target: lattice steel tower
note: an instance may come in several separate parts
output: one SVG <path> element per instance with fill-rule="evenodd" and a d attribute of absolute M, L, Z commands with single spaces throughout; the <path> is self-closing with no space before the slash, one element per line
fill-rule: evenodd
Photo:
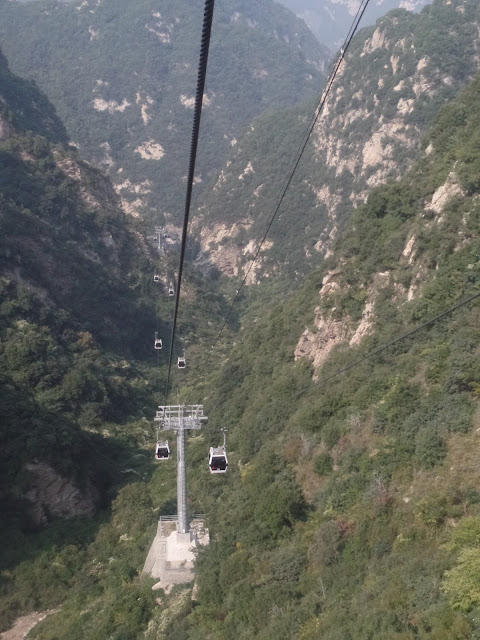
<path fill-rule="evenodd" d="M 173 430 L 177 432 L 177 512 L 178 516 L 177 529 L 178 533 L 188 533 L 187 495 L 186 484 L 185 449 L 185 430 L 194 429 L 199 430 L 202 426 L 202 422 L 206 422 L 208 418 L 203 413 L 203 405 L 170 405 L 166 406 L 159 406 L 155 416 L 154 421 L 159 422 L 161 430 Z"/>

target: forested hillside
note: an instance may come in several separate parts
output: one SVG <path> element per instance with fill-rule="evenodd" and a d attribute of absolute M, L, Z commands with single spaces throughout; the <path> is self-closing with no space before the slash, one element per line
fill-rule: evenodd
<path fill-rule="evenodd" d="M 66 144 L 65 132 L 52 107 L 35 86 L 11 74 L 3 54 L 0 59 L 0 211 L 1 365 L 2 407 L 2 445 L 0 449 L 3 501 L 22 496 L 32 479 L 25 469 L 26 463 L 47 463 L 67 477 L 87 478 L 102 475 L 99 451 L 104 445 L 93 433 L 102 430 L 107 422 L 114 422 L 137 412 L 146 400 L 142 388 L 135 388 L 138 374 L 124 358 L 145 355 L 148 348 L 142 335 L 154 325 L 154 304 L 143 297 L 143 272 L 150 269 L 150 259 L 138 233 L 129 227 L 109 180 L 80 160 L 75 150 Z M 26 503 L 17 513 L 28 522 L 32 510 L 43 519 L 42 505 Z"/>
<path fill-rule="evenodd" d="M 34 84 L 10 73 L 5 57 L 0 53 L 0 508 L 0 630 L 6 630 L 20 614 L 62 605 L 69 593 L 78 603 L 72 607 L 77 620 L 80 599 L 117 602 L 119 616 L 131 597 L 133 605 L 141 595 L 147 612 L 152 613 L 156 603 L 149 585 L 138 585 L 137 572 L 155 526 L 159 496 L 171 501 L 175 476 L 155 477 L 151 485 L 131 485 L 132 479 L 151 477 L 155 430 L 149 421 L 165 387 L 165 357 L 153 350 L 154 332 L 158 332 L 168 350 L 172 302 L 164 286 L 177 255 L 160 256 L 149 249 L 138 225 L 124 213 L 109 179 L 79 157 L 53 107 Z M 217 331 L 225 306 L 221 292 L 213 292 L 187 269 L 179 330 L 199 346 Z M 128 623 L 107 618 L 93 626 L 100 639 L 119 627 L 124 638 L 135 636 L 144 623 L 135 616 Z M 136 528 L 135 547 L 115 532 L 123 521 Z M 182 381 L 197 373 L 194 363 Z M 161 283 L 153 283 L 153 272 L 160 273 Z M 119 554 L 121 561 L 112 567 L 112 556 Z M 141 518 L 137 508 L 146 508 Z"/>
<path fill-rule="evenodd" d="M 479 43 L 480 7 L 476 0 L 437 0 L 418 15 L 402 10 L 393 11 L 370 27 L 359 32 L 353 41 L 291 185 L 255 269 L 257 279 L 274 273 L 305 274 L 331 252 L 333 238 L 341 233 L 352 211 L 352 203 L 362 203 L 370 188 L 392 178 L 399 179 L 411 165 L 418 151 L 422 133 L 435 116 L 439 108 L 471 80 L 479 66 Z M 198 210 L 198 230 L 205 256 L 229 275 L 244 272 L 262 237 L 295 153 L 302 139 L 315 108 L 312 103 L 299 109 L 261 116 L 246 130 L 220 173 L 206 192 Z"/>
<path fill-rule="evenodd" d="M 85 158 L 104 168 L 112 178 L 128 212 L 144 217 L 152 214 L 160 224 L 166 213 L 168 221 L 179 222 L 188 157 L 188 133 L 191 127 L 197 59 L 199 48 L 196 27 L 201 21 L 203 4 L 199 0 L 130 2 L 126 0 L 55 2 L 50 0 L 24 3 L 2 1 L 0 5 L 0 43 L 14 71 L 24 77 L 34 78 L 56 107 L 71 137 Z M 288 107 L 316 94 L 321 84 L 328 52 L 315 39 L 303 22 L 272 0 L 228 0 L 217 7 L 207 82 L 202 129 L 202 152 L 197 169 L 196 191 L 201 191 L 212 173 L 218 171 L 237 137 L 252 119 L 267 109 Z"/>
<path fill-rule="evenodd" d="M 189 512 L 204 513 L 211 544 L 197 552 L 195 585 L 177 585 L 168 593 L 140 574 L 160 516 L 175 513 L 175 445 L 171 461 L 154 462 L 154 408 L 165 400 L 165 356 L 173 308 L 165 289 L 178 259 L 173 246 L 165 256 L 151 251 L 143 238 L 152 228 L 125 214 L 111 181 L 88 163 L 70 141 L 57 112 L 36 84 L 13 75 L 0 55 L 0 511 L 0 630 L 6 630 L 23 613 L 51 611 L 28 635 L 39 640 L 318 640 L 468 640 L 480 638 L 480 488 L 477 441 L 480 436 L 480 143 L 479 6 L 474 0 L 438 0 L 418 16 L 399 10 L 358 34 L 258 265 L 232 310 L 220 337 L 238 281 L 210 267 L 238 277 L 256 248 L 281 179 L 304 128 L 309 107 L 299 107 L 291 93 L 278 113 L 251 110 L 229 161 L 200 204 L 189 247 L 174 356 L 186 349 L 188 369 L 172 371 L 170 402 L 203 403 L 210 422 L 186 440 Z M 0 14 L 10 22 L 30 16 L 33 35 L 48 22 L 52 41 L 77 38 L 70 15 L 80 16 L 93 44 L 102 39 L 92 21 L 100 13 L 103 32 L 113 37 L 117 3 L 15 5 L 0 1 Z M 191 30 L 189 45 L 195 60 L 194 13 L 176 23 L 172 7 L 135 22 L 135 2 L 121 16 L 174 52 L 174 29 Z M 134 101 L 140 121 L 153 103 L 116 93 L 119 76 L 129 82 L 139 71 L 118 56 L 119 65 L 95 104 L 108 106 L 95 115 L 128 116 Z M 66 103 L 79 94 L 59 85 L 82 77 L 89 101 L 95 100 L 86 66 L 71 63 L 70 53 L 48 62 L 43 71 Z M 219 13 L 227 41 L 249 29 L 259 39 L 249 52 L 282 40 L 259 28 L 272 5 L 259 3 L 254 18 Z M 205 455 L 218 441 L 220 427 L 227 429 L 228 473 L 210 475 Z M 174 89 L 187 97 L 195 74 L 193 65 Z M 128 148 L 129 123 L 118 121 L 119 149 Z M 313 68 L 299 58 L 303 43 L 295 41 L 291 68 Z M 128 189 L 147 179 L 142 158 Z M 215 128 L 207 93 L 205 136 Z M 154 331 L 164 338 L 164 352 L 153 352 Z M 239 92 L 254 91 L 237 68 Z M 152 75 L 159 59 L 145 46 Z M 35 45 L 54 55 L 46 37 Z M 189 137 L 179 128 L 171 140 Z M 157 186 L 168 191 L 168 175 Z M 159 151 L 154 137 L 148 153 Z M 125 37 L 126 53 L 135 46 Z"/>
<path fill-rule="evenodd" d="M 207 404 L 211 418 L 228 427 L 232 469 L 228 483 L 210 485 L 204 495 L 216 542 L 198 557 L 198 595 L 183 623 L 165 637 L 342 639 L 473 638 L 479 636 L 478 559 L 480 540 L 480 486 L 478 478 L 479 382 L 478 352 L 480 319 L 479 299 L 336 377 L 329 377 L 387 342 L 440 314 L 462 299 L 480 293 L 479 192 L 480 80 L 479 76 L 460 98 L 442 109 L 422 143 L 423 150 L 404 179 L 376 188 L 355 214 L 325 268 L 313 275 L 298 295 L 285 299 L 243 331 L 243 339 L 213 385 Z M 298 325 L 311 323 L 301 337 Z"/>
<path fill-rule="evenodd" d="M 355 213 L 324 267 L 313 273 L 297 293 L 279 298 L 269 310 L 257 298 L 224 365 L 205 360 L 214 371 L 198 385 L 185 385 L 180 398 L 204 401 L 212 425 L 227 427 L 230 470 L 225 477 L 208 476 L 204 452 L 211 435 L 193 436 L 188 442 L 189 488 L 193 509 L 205 511 L 213 542 L 198 554 L 195 599 L 188 588 L 178 587 L 168 595 L 157 591 L 155 601 L 148 585 L 135 578 L 158 514 L 169 512 L 173 495 L 172 474 L 164 465 L 150 479 L 126 486 L 115 502 L 113 519 L 87 548 L 77 545 L 73 560 L 58 554 L 67 590 L 62 611 L 35 628 L 33 637 L 189 639 L 211 638 L 329 640 L 472 639 L 480 634 L 478 559 L 480 540 L 480 485 L 478 479 L 479 308 L 477 299 L 372 356 L 372 351 L 443 313 L 465 298 L 480 294 L 479 195 L 480 76 L 456 100 L 443 107 L 424 137 L 414 165 L 402 180 L 375 188 Z M 358 361 L 354 367 L 339 376 L 334 373 Z"/>
<path fill-rule="evenodd" d="M 32 84 L 12 75 L 2 54 L 0 58 L 0 310 L 0 506 L 2 513 L 0 536 L 2 549 L 0 626 L 4 628 L 20 610 L 34 608 L 49 591 L 49 577 L 41 568 L 50 565 L 51 544 L 30 532 L 60 518 L 92 517 L 98 508 L 106 504 L 112 484 L 120 482 L 122 469 L 139 465 L 134 456 L 142 407 L 151 402 L 141 371 L 128 359 L 145 357 L 148 347 L 144 335 L 154 327 L 154 302 L 145 298 L 144 274 L 151 271 L 150 258 L 138 234 L 128 225 L 109 180 L 80 160 L 75 150 L 67 146 L 65 130 L 45 96 Z M 61 544 L 73 533 L 90 536 L 91 524 L 58 526 L 55 534 Z M 11 573 L 22 559 L 30 570 Z M 137 433 L 127 443 L 122 425 Z M 57 601 L 63 590 L 61 582 L 52 587 Z"/>

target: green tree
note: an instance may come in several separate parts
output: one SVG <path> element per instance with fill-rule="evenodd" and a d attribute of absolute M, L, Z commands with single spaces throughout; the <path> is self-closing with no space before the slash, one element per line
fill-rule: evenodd
<path fill-rule="evenodd" d="M 476 607 L 480 607 L 480 548 L 466 548 L 461 551 L 455 567 L 445 572 L 442 586 L 442 590 L 454 608 L 467 612 Z"/>

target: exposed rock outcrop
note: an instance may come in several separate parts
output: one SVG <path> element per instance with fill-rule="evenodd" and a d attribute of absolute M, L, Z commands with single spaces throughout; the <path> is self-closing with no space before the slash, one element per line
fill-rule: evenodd
<path fill-rule="evenodd" d="M 324 318 L 318 306 L 315 310 L 315 319 L 314 321 L 316 329 L 314 332 L 308 329 L 304 331 L 298 343 L 294 353 L 295 360 L 305 357 L 308 357 L 312 362 L 314 369 L 317 370 L 326 360 L 334 347 L 347 339 L 350 333 L 349 325 L 344 321 L 338 321 L 331 318 Z"/>
<path fill-rule="evenodd" d="M 426 208 L 433 210 L 435 213 L 439 214 L 442 212 L 449 200 L 456 196 L 460 196 L 465 195 L 464 189 L 459 185 L 457 174 L 453 171 L 448 174 L 446 182 L 437 189 L 432 196 L 432 200 L 428 203 Z"/>
<path fill-rule="evenodd" d="M 379 292 L 390 283 L 390 271 L 375 273 L 372 284 L 368 289 L 360 320 L 356 326 L 354 321 L 347 315 L 339 319 L 334 318 L 335 307 L 327 314 L 323 311 L 321 306 L 316 306 L 314 320 L 315 330 L 305 329 L 298 342 L 294 353 L 295 361 L 306 356 L 312 361 L 315 372 L 322 366 L 335 346 L 343 342 L 347 343 L 351 346 L 358 345 L 364 337 L 370 333 L 373 328 L 375 302 Z M 319 295 L 321 299 L 335 294 L 341 287 L 348 288 L 348 286 L 341 283 L 343 272 L 341 265 L 339 268 L 329 271 L 323 279 Z"/>
<path fill-rule="evenodd" d="M 95 512 L 99 497 L 99 493 L 92 484 L 87 484 L 83 490 L 74 485 L 72 481 L 60 475 L 46 463 L 35 461 L 25 464 L 24 469 L 30 473 L 31 477 L 28 489 L 24 496 L 31 504 L 30 515 L 34 523 L 38 526 L 46 525 L 51 517 L 71 518 L 92 516 Z"/>

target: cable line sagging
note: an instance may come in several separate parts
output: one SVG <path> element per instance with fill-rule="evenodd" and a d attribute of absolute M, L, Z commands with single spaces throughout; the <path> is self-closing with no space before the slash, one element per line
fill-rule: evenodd
<path fill-rule="evenodd" d="M 165 406 L 167 404 L 170 380 L 173 360 L 174 346 L 182 279 L 186 248 L 187 236 L 192 194 L 195 164 L 197 152 L 201 116 L 206 75 L 214 7 L 215 0 L 205 0 L 202 34 L 197 80 L 190 155 L 187 179 L 187 186 L 179 264 L 174 313 L 172 327 L 165 394 Z"/>

